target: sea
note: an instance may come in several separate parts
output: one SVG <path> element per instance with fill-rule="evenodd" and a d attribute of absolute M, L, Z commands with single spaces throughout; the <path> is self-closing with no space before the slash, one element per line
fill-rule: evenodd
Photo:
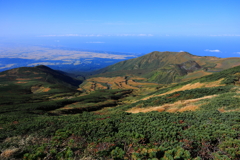
<path fill-rule="evenodd" d="M 156 51 L 161 51 L 180 52 L 184 51 L 197 56 L 213 56 L 221 58 L 236 57 L 240 57 L 240 36 L 96 36 L 37 36 L 0 38 L 0 53 L 1 55 L 1 50 L 6 52 L 5 48 L 14 47 L 37 46 L 56 49 L 80 51 L 84 51 L 122 55 L 129 55 L 124 59 L 98 58 L 92 59 L 90 64 L 89 59 L 76 59 L 76 61 L 81 61 L 81 64 L 75 65 L 73 61 L 71 65 L 65 65 L 63 61 L 59 62 L 50 60 L 46 61 L 33 59 L 22 59 L 17 57 L 13 58 L 4 57 L 0 58 L 0 72 L 5 70 L 25 66 L 32 66 L 32 64 L 41 64 L 45 65 L 49 63 L 49 67 L 67 72 L 86 71 L 91 71 L 106 67 L 106 66 L 111 65 L 120 61 L 138 57 Z"/>
<path fill-rule="evenodd" d="M 50 47 L 60 48 L 72 50 L 86 50 L 100 52 L 106 52 L 127 53 L 134 54 L 139 56 L 155 51 L 172 51 L 176 52 L 185 51 L 190 53 L 194 55 L 203 56 L 214 56 L 222 58 L 231 57 L 240 57 L 240 36 L 88 36 L 84 37 L 78 36 L 56 36 L 48 37 L 35 36 L 31 37 L 27 37 L 11 38 L 0 39 L 0 44 L 6 44 L 37 45 L 41 46 Z"/>

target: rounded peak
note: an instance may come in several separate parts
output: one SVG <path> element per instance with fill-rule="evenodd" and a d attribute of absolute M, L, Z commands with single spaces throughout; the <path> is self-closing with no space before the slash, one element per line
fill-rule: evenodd
<path fill-rule="evenodd" d="M 177 55 L 180 56 L 186 56 L 191 57 L 196 56 L 188 52 L 183 51 L 185 52 L 182 51 L 181 52 L 177 52 Z"/>
<path fill-rule="evenodd" d="M 169 51 L 154 51 L 150 53 L 172 53 L 175 54 L 179 52 Z"/>
<path fill-rule="evenodd" d="M 148 54 L 145 55 L 167 55 L 165 54 L 170 55 L 175 55 L 179 53 L 179 52 L 165 51 L 154 51 Z"/>
<path fill-rule="evenodd" d="M 49 68 L 47 66 L 43 65 L 38 65 L 34 67 L 39 68 L 47 68 L 45 67 Z"/>
<path fill-rule="evenodd" d="M 35 67 L 35 68 L 46 69 L 52 70 L 52 69 L 44 65 L 38 65 L 36 66 Z"/>

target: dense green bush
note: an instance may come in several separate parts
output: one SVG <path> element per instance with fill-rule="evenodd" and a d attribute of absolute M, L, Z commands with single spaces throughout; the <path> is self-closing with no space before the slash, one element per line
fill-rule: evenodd
<path fill-rule="evenodd" d="M 150 159 L 154 160 L 159 159 L 199 159 L 231 159 L 235 160 L 240 159 L 240 152 L 239 148 L 240 144 L 240 112 L 219 112 L 220 108 L 227 111 L 231 110 L 235 111 L 239 110 L 240 98 L 238 92 L 238 86 L 230 85 L 210 88 L 199 88 L 190 90 L 180 91 L 159 97 L 152 98 L 145 101 L 141 101 L 128 105 L 122 105 L 116 106 L 118 101 L 126 95 L 130 94 L 133 90 L 99 90 L 88 95 L 82 96 L 74 96 L 77 92 L 70 91 L 66 93 L 60 92 L 45 94 L 23 94 L 18 97 L 10 92 L 9 88 L 5 88 L 1 95 L 0 110 L 0 150 L 1 154 L 13 148 L 17 148 L 17 152 L 11 154 L 7 159 L 78 159 L 82 158 L 97 159 Z M 177 101 L 203 97 L 208 95 L 219 95 L 210 99 L 205 99 L 200 101 L 200 109 L 194 112 L 187 111 L 181 113 L 153 112 L 133 114 L 122 112 L 129 108 L 138 106 L 145 107 L 172 103 Z M 78 114 L 65 115 L 57 114 L 52 114 L 51 111 L 73 103 L 79 104 L 75 109 L 86 108 Z M 214 81 L 222 78 L 227 75 L 236 74 L 240 67 L 237 67 L 232 70 L 228 70 L 214 76 L 209 76 L 191 82 L 200 82 Z M 116 107 L 109 109 L 105 109 L 101 112 L 85 112 L 87 108 L 98 109 L 107 104 L 111 104 Z M 154 94 L 159 94 L 181 86 L 186 83 L 182 83 L 166 88 L 161 89 Z M 236 77 L 225 78 L 224 84 L 232 84 L 232 80 L 236 81 Z M 17 98 L 13 101 L 10 99 Z M 64 97 L 72 97 L 69 99 Z"/>
<path fill-rule="evenodd" d="M 135 159 L 140 158 L 145 159 L 152 158 L 171 157 L 175 159 L 185 159 L 190 157 L 195 158 L 199 157 L 209 159 L 220 156 L 226 156 L 231 159 L 237 159 L 239 156 L 239 151 L 237 147 L 239 143 L 238 137 L 240 136 L 240 112 L 221 113 L 215 110 L 210 110 L 207 112 L 202 111 L 177 113 L 157 112 L 142 113 L 136 114 L 122 113 L 111 115 L 98 115 L 86 112 L 76 115 L 51 117 L 42 115 L 42 116 L 31 117 L 20 120 L 15 124 L 9 123 L 3 126 L 5 128 L 0 131 L 1 138 L 21 135 L 25 137 L 31 135 L 40 139 L 46 138 L 50 140 L 41 142 L 34 147 L 24 146 L 25 150 L 25 157 L 44 157 L 48 155 L 51 157 L 60 157 L 64 158 L 71 157 L 81 157 L 82 155 L 110 157 L 117 159 L 122 159 L 126 157 Z M 8 144 L 2 142 L 1 149 L 7 148 Z M 219 153 L 212 152 L 214 150 L 219 151 Z M 15 142 L 20 147 L 19 142 Z"/>
<path fill-rule="evenodd" d="M 176 92 L 159 97 L 154 97 L 147 100 L 138 101 L 138 102 L 129 105 L 124 108 L 131 108 L 136 106 L 143 107 L 155 106 L 162 105 L 166 103 L 173 103 L 179 100 L 184 100 L 198 98 L 210 95 L 226 93 L 230 91 L 233 87 L 234 86 L 218 86 L 220 87 L 204 88 L 198 88 L 189 90 L 181 91 Z"/>

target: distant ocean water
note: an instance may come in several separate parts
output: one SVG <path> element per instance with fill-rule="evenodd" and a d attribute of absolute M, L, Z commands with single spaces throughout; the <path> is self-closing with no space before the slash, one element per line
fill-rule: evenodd
<path fill-rule="evenodd" d="M 192 54 L 202 56 L 214 56 L 223 58 L 228 57 L 240 57 L 240 37 L 228 36 L 203 37 L 191 36 L 153 36 L 148 37 L 144 36 L 125 36 L 116 36 L 84 37 L 59 37 L 36 37 L 17 39 L 11 41 L 17 43 L 22 43 L 30 45 L 39 45 L 59 48 L 63 48 L 75 50 L 85 50 L 113 52 L 119 52 L 132 53 L 137 55 L 141 55 L 149 53 L 153 51 L 175 51 L 177 52 L 182 51 L 186 51 Z"/>
<path fill-rule="evenodd" d="M 172 51 L 176 52 L 185 51 L 190 53 L 194 55 L 203 56 L 214 56 L 223 58 L 230 57 L 240 57 L 240 37 L 229 36 L 227 37 L 179 37 L 167 36 L 163 37 L 157 36 L 148 37 L 142 36 L 137 37 L 131 36 L 122 37 L 118 36 L 82 37 L 76 37 L 54 36 L 52 37 L 39 37 L 11 38 L 5 39 L 0 37 L 0 49 L 4 49 L 4 45 L 7 48 L 11 47 L 32 46 L 39 46 L 48 48 L 68 50 L 89 51 L 95 52 L 115 54 L 130 55 L 127 59 L 141 56 L 148 53 L 155 51 Z M 54 69 L 62 70 L 67 72 L 76 70 L 87 71 L 99 69 L 118 62 L 123 60 L 121 59 L 107 59 L 109 58 L 92 59 L 90 63 L 85 62 L 84 58 L 80 60 L 83 63 L 76 67 L 74 62 L 81 59 L 73 59 L 73 64 L 65 65 L 63 61 L 46 60 L 24 59 L 19 58 L 15 57 L 15 59 L 6 57 L 0 59 L 0 72 L 8 69 L 36 64 L 43 63 L 44 65 L 48 65 Z"/>

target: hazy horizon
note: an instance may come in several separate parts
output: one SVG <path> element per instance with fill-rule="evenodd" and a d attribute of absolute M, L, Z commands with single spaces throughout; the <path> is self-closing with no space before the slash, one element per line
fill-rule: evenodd
<path fill-rule="evenodd" d="M 204 36 L 200 37 L 188 36 L 152 36 L 148 37 L 138 36 L 110 36 L 88 37 L 81 37 L 77 36 L 73 37 L 57 36 L 51 37 L 30 37 L 6 39 L 0 39 L 0 48 L 5 48 L 8 46 L 17 46 L 21 47 L 32 46 L 41 46 L 51 48 L 63 49 L 72 50 L 78 50 L 82 51 L 86 50 L 98 52 L 120 52 L 138 55 L 143 55 L 155 51 L 171 51 L 176 52 L 185 51 L 195 55 L 202 56 L 214 56 L 222 58 L 233 57 L 240 57 L 240 37 L 208 37 Z"/>
<path fill-rule="evenodd" d="M 186 0 L 180 1 L 176 0 L 170 1 L 159 1 L 155 0 L 149 1 L 144 0 L 142 1 L 125 1 L 96 0 L 86 1 L 42 0 L 37 1 L 25 0 L 0 0 L 0 19 L 1 23 L 0 30 L 0 49 L 6 53 L 8 47 L 16 46 L 21 47 L 38 46 L 57 49 L 81 51 L 88 50 L 96 52 L 105 52 L 108 54 L 114 52 L 122 52 L 114 54 L 129 54 L 137 56 L 149 53 L 153 51 L 172 51 L 176 52 L 185 51 L 198 56 L 214 56 L 222 58 L 231 57 L 240 57 L 240 23 L 239 19 L 240 11 L 240 1 L 234 0 L 212 0 L 194 1 Z M 6 54 L 5 58 L 11 57 L 12 52 L 9 51 L 9 55 Z M 19 58 L 24 58 L 20 55 Z"/>

